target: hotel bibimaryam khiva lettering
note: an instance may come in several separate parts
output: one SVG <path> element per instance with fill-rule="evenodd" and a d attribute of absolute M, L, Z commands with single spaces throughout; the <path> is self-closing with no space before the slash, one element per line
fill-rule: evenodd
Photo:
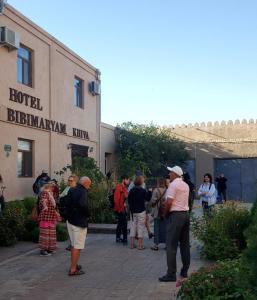
<path fill-rule="evenodd" d="M 44 118 L 9 108 L 7 108 L 7 121 L 27 126 L 41 129 L 49 131 L 57 132 L 61 134 L 67 134 L 66 128 L 66 124 Z M 42 111 L 43 107 L 40 104 L 40 99 L 21 92 L 9 87 L 10 92 L 10 96 L 9 100 L 21 104 L 23 104 L 32 108 Z M 74 128 L 73 129 L 72 135 L 75 137 L 87 140 L 89 140 L 89 136 L 87 131 L 82 130 Z"/>

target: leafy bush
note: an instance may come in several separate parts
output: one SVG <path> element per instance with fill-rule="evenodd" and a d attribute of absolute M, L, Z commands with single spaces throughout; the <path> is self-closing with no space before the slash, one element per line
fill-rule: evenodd
<path fill-rule="evenodd" d="M 31 241 L 35 243 L 38 243 L 39 237 L 39 227 L 36 227 L 32 230 L 31 235 Z"/>
<path fill-rule="evenodd" d="M 250 221 L 250 212 L 245 208 L 240 208 L 236 205 L 232 203 L 213 210 L 211 215 L 204 215 L 200 218 L 193 219 L 193 233 L 199 240 L 203 242 L 202 254 L 209 259 L 215 260 L 219 260 L 238 257 L 239 255 L 246 246 L 246 240 L 243 233 L 248 226 Z"/>
<path fill-rule="evenodd" d="M 56 230 L 57 237 L 57 241 L 65 241 L 67 240 L 69 236 L 68 235 L 67 229 L 63 226 L 61 225 L 57 225 Z"/>
<path fill-rule="evenodd" d="M 239 268 L 240 264 L 239 260 L 226 260 L 207 267 L 201 267 L 198 271 L 194 273 L 182 284 L 181 288 L 178 293 L 179 299 L 188 300 L 211 300 L 234 299 L 247 299 L 244 295 L 244 291 L 238 286 L 237 279 L 240 274 L 240 270 Z"/>
<path fill-rule="evenodd" d="M 0 246 L 9 246 L 14 245 L 17 241 L 15 234 L 11 231 L 11 229 L 6 226 L 5 218 L 2 216 L 0 216 Z"/>
<path fill-rule="evenodd" d="M 6 209 L 13 210 L 19 210 L 19 211 L 24 217 L 26 214 L 26 209 L 25 209 L 23 201 L 16 199 L 18 200 L 11 201 L 6 203 Z"/>
<path fill-rule="evenodd" d="M 34 197 L 25 197 L 22 201 L 24 207 L 26 211 L 26 215 L 31 215 L 32 210 L 35 205 L 36 205 L 37 201 L 38 200 Z"/>
<path fill-rule="evenodd" d="M 38 228 L 38 224 L 37 222 L 33 220 L 29 217 L 29 219 L 28 217 L 24 224 L 25 231 L 23 235 L 22 240 L 27 241 L 33 241 L 35 240 L 33 234 L 33 233 L 36 227 L 37 228 Z"/>
<path fill-rule="evenodd" d="M 10 202 L 6 207 L 3 213 L 0 217 L 0 245 L 3 246 L 9 246 L 15 244 L 17 240 L 21 240 L 24 233 L 25 211 L 24 207 L 17 202 L 18 201 L 13 201 L 17 203 L 14 203 Z"/>
<path fill-rule="evenodd" d="M 257 200 L 251 210 L 251 222 L 245 233 L 247 240 L 247 247 L 244 251 L 242 257 L 241 273 L 245 275 L 240 278 L 241 283 L 245 289 L 249 291 L 249 295 L 248 299 L 257 299 L 257 243 Z"/>

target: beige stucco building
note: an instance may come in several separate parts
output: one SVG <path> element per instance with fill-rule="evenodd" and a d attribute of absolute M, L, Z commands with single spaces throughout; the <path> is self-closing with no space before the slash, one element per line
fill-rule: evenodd
<path fill-rule="evenodd" d="M 115 137 L 114 133 L 115 127 L 111 125 L 102 122 L 101 124 L 100 145 L 101 152 L 100 159 L 100 168 L 103 173 L 106 174 L 110 171 L 112 171 L 115 165 L 115 159 L 116 161 L 115 152 Z"/>
<path fill-rule="evenodd" d="M 31 188 L 36 176 L 40 174 L 42 169 L 46 169 L 51 177 L 55 176 L 54 172 L 71 163 L 72 157 L 76 154 L 93 157 L 100 166 L 100 127 L 101 122 L 100 76 L 100 72 L 64 45 L 24 16 L 8 4 L 0 18 L 0 25 L 4 31 L 9 30 L 16 34 L 15 41 L 19 35 L 19 49 L 8 48 L 6 43 L 0 43 L 0 159 L 0 173 L 3 178 L 6 189 L 5 193 L 6 199 L 10 200 L 33 194 Z"/>

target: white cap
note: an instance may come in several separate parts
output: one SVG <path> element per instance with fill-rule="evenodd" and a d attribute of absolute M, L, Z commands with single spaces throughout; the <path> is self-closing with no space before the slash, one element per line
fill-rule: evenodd
<path fill-rule="evenodd" d="M 176 166 L 172 167 L 167 167 L 167 169 L 171 172 L 173 172 L 179 176 L 182 176 L 183 174 L 183 172 L 181 168 L 182 167 Z"/>
<path fill-rule="evenodd" d="M 48 171 L 44 169 L 42 170 L 42 174 L 48 174 Z"/>

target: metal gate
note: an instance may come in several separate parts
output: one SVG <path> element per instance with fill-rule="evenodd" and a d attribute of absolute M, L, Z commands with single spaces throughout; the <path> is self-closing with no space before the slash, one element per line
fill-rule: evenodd
<path fill-rule="evenodd" d="M 215 159 L 215 177 L 219 176 L 222 172 L 228 180 L 227 183 L 227 198 L 233 200 L 239 200 L 245 202 L 249 202 L 253 203 L 256 199 L 257 195 L 257 158 L 245 158 L 240 159 Z"/>

